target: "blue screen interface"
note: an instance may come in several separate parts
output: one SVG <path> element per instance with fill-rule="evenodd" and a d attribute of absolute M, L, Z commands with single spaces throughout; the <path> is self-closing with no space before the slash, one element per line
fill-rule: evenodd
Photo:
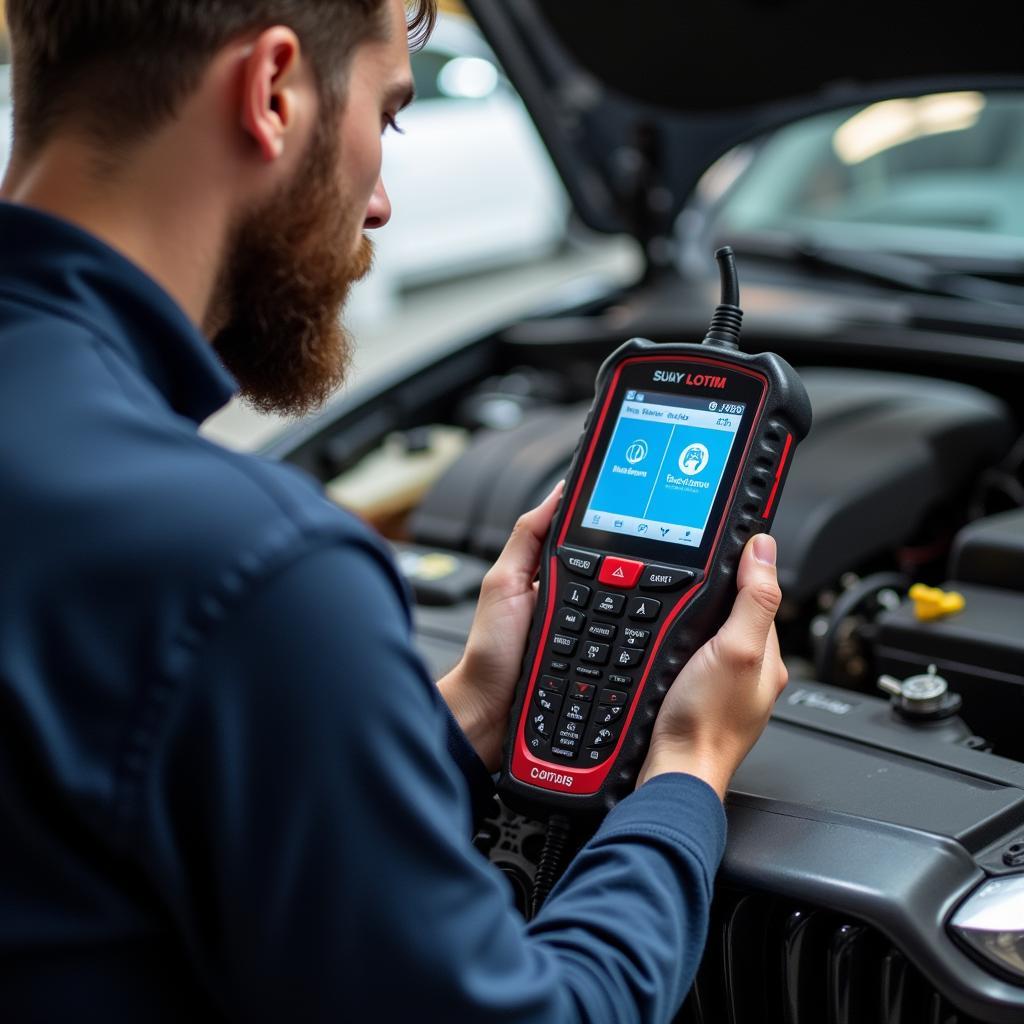
<path fill-rule="evenodd" d="M 684 545 L 700 546 L 745 409 L 745 404 L 648 392 L 627 391 L 581 525 L 587 528 Z"/>

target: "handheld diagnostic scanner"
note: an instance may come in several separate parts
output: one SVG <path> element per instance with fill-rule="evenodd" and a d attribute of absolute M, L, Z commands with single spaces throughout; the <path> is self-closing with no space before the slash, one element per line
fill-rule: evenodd
<path fill-rule="evenodd" d="M 812 409 L 796 371 L 775 354 L 748 355 L 737 350 L 742 314 L 732 249 L 716 251 L 722 278 L 722 298 L 703 344 L 628 341 L 609 357 L 599 371 L 595 395 L 542 556 L 537 606 L 507 735 L 499 791 L 510 805 L 539 817 L 558 811 L 605 811 L 634 787 L 663 697 L 686 661 L 724 623 L 736 595 L 735 573 L 744 545 L 753 533 L 769 531 L 796 445 L 809 431 Z"/>

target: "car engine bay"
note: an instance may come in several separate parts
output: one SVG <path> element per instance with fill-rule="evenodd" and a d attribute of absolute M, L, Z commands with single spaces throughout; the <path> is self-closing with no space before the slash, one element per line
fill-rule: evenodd
<path fill-rule="evenodd" d="M 1007 326 L 982 334 L 876 315 L 851 323 L 849 299 L 831 322 L 826 302 L 813 326 L 752 288 L 745 347 L 778 351 L 798 369 L 811 397 L 815 424 L 794 461 L 774 526 L 784 600 L 777 624 L 790 679 L 767 730 L 734 778 L 727 805 L 729 834 L 705 959 L 681 1021 L 1014 1021 L 1024 1014 L 1022 978 L 978 949 L 950 922 L 984 880 L 1011 878 L 1024 868 L 1024 611 L 1024 458 L 1018 392 L 1022 365 Z M 286 438 L 273 453 L 322 478 L 331 496 L 362 515 L 390 539 L 415 597 L 417 644 L 436 678 L 460 659 L 481 580 L 518 518 L 565 475 L 586 416 L 597 366 L 613 345 L 636 333 L 658 340 L 691 340 L 707 304 L 672 315 L 640 294 L 525 320 L 402 372 L 371 394 L 353 395 L 341 408 Z M 526 907 L 544 828 L 496 803 L 476 844 L 506 875 L 520 908 Z M 962 611 L 928 619 L 927 604 L 939 592 L 963 595 Z M 919 602 L 908 596 L 914 583 L 931 588 Z"/>

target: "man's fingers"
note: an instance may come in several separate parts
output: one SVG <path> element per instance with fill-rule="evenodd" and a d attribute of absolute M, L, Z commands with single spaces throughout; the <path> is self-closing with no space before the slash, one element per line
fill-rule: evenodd
<path fill-rule="evenodd" d="M 539 506 L 520 516 L 505 547 L 488 575 L 501 578 L 519 577 L 525 573 L 531 580 L 538 566 L 541 550 L 559 502 L 564 486 L 564 480 L 559 482 Z"/>
<path fill-rule="evenodd" d="M 728 657 L 744 666 L 753 667 L 761 663 L 781 597 L 777 581 L 775 565 L 776 548 L 774 539 L 761 533 L 750 540 L 744 549 L 737 574 L 738 595 L 731 614 L 720 632 L 721 643 Z"/>

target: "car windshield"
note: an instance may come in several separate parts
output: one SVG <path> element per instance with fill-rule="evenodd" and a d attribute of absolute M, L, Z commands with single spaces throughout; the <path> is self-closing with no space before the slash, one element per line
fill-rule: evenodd
<path fill-rule="evenodd" d="M 721 195 L 712 214 L 712 231 L 717 237 L 771 234 L 783 240 L 947 258 L 1024 259 L 1024 93 L 963 91 L 893 99 L 806 118 L 732 152 L 710 171 L 703 190 Z"/>

